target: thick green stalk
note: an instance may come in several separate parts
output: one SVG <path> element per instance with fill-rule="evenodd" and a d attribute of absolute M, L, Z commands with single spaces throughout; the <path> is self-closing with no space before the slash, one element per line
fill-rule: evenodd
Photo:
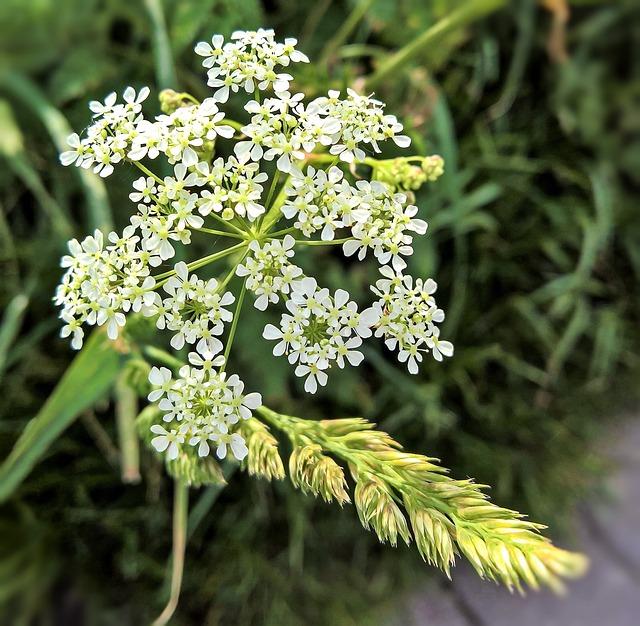
<path fill-rule="evenodd" d="M 496 10 L 506 4 L 506 0 L 470 0 L 439 21 L 389 57 L 386 61 L 382 63 L 374 73 L 366 79 L 365 90 L 370 91 L 376 88 L 388 77 L 394 73 L 429 46 L 437 43 L 450 32 L 471 23 Z"/>
<path fill-rule="evenodd" d="M 124 483 L 136 483 L 140 482 L 139 442 L 136 430 L 136 417 L 138 413 L 138 399 L 137 394 L 128 382 L 126 368 L 120 375 L 115 387 L 115 409 L 121 464 L 121 478 Z"/>

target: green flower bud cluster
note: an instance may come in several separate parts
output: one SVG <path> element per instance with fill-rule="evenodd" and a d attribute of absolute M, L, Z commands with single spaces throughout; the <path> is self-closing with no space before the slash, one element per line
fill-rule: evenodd
<path fill-rule="evenodd" d="M 427 181 L 432 182 L 438 179 L 444 172 L 444 161 L 442 157 L 438 155 L 432 155 L 426 157 L 422 160 L 421 169 L 425 173 Z"/>
<path fill-rule="evenodd" d="M 399 157 L 394 159 L 375 161 L 375 179 L 380 181 L 395 189 L 407 191 L 416 191 L 427 182 L 433 182 L 441 176 L 444 170 L 444 162 L 441 156 L 434 155 L 426 157 L 416 164 L 414 157 Z"/>
<path fill-rule="evenodd" d="M 186 447 L 181 450 L 176 459 L 170 460 L 166 460 L 166 467 L 167 473 L 176 479 L 184 481 L 188 486 L 195 487 L 199 487 L 205 485 L 225 485 L 226 481 L 219 463 L 211 456 L 200 458 L 193 448 Z"/>

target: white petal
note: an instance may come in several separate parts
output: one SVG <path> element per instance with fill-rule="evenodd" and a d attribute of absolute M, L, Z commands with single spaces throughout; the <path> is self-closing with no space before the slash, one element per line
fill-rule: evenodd
<path fill-rule="evenodd" d="M 262 336 L 266 339 L 271 340 L 279 339 L 283 336 L 280 330 L 272 324 L 267 324 L 264 328 Z"/>
<path fill-rule="evenodd" d="M 243 405 L 251 409 L 256 409 L 262 405 L 262 398 L 260 393 L 255 392 L 248 394 L 244 397 L 242 403 Z"/>

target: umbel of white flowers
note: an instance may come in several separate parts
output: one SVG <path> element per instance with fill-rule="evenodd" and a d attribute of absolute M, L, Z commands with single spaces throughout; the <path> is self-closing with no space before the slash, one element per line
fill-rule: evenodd
<path fill-rule="evenodd" d="M 149 377 L 153 390 L 149 397 L 164 412 L 164 425 L 153 425 L 153 446 L 174 459 L 183 446 L 194 446 L 202 457 L 214 450 L 222 458 L 229 448 L 241 460 L 248 452 L 236 425 L 262 403 L 259 394 L 243 395 L 243 384 L 236 374 L 227 377 L 224 371 L 246 290 L 254 294 L 256 308 L 283 307 L 279 323 L 264 326 L 263 337 L 274 342 L 273 355 L 286 357 L 310 394 L 326 383 L 331 370 L 363 362 L 362 341 L 372 336 L 381 338 L 413 375 L 427 353 L 439 360 L 454 353 L 451 342 L 440 340 L 437 324 L 445 318 L 434 299 L 437 283 L 405 275 L 406 257 L 413 253 L 413 237 L 428 230 L 406 192 L 442 172 L 440 157 L 402 157 L 386 161 L 370 158 L 387 138 L 403 149 L 411 143 L 395 116 L 386 114 L 381 101 L 349 90 L 343 98 L 336 90 L 305 104 L 303 94 L 290 91 L 292 76 L 283 70 L 308 58 L 295 48 L 295 39 L 276 42 L 273 31 L 236 32 L 226 44 L 219 34 L 194 49 L 203 57 L 213 95 L 200 103 L 187 94 L 177 94 L 177 104 L 151 121 L 143 117 L 142 104 L 150 90 L 127 88 L 120 103 L 112 93 L 103 102 L 90 102 L 93 119 L 84 136 L 70 135 L 69 150 L 60 155 L 61 163 L 90 169 L 106 178 L 120 162 L 134 165 L 144 174 L 134 182 L 130 197 L 136 209 L 123 233 L 97 231 L 80 242 L 73 239 L 61 264 L 66 270 L 55 296 L 64 325 L 61 332 L 77 350 L 83 343 L 83 325 L 104 326 L 110 339 L 116 339 L 130 311 L 154 318 L 158 329 L 170 331 L 172 348 L 193 347 L 176 380 L 166 368 L 153 368 Z M 382 276 L 371 288 L 377 299 L 362 311 L 343 288 L 331 293 L 293 262 L 297 246 L 335 245 L 361 261 L 371 253 L 379 263 Z M 231 245 L 210 255 L 157 270 L 176 255 L 176 246 L 189 246 L 193 232 L 225 239 Z M 198 277 L 193 271 L 236 253 L 238 260 L 224 279 Z M 244 106 L 248 119 L 245 123 L 227 119 L 219 105 L 242 93 L 251 94 Z M 143 163 L 163 158 L 173 165 L 173 174 L 161 178 Z M 226 288 L 235 275 L 244 279 L 237 298 Z M 363 165 L 371 169 L 370 181 L 354 174 Z M 284 228 L 273 230 L 283 220 Z"/>

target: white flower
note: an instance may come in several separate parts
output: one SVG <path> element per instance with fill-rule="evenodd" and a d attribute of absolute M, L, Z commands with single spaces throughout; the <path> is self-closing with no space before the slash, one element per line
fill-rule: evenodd
<path fill-rule="evenodd" d="M 184 434 L 177 430 L 168 431 L 160 425 L 155 424 L 151 426 L 150 431 L 157 435 L 151 440 L 151 444 L 157 451 L 161 453 L 166 451 L 167 457 L 170 461 L 176 459 L 178 455 L 180 447 L 184 442 Z"/>
<path fill-rule="evenodd" d="M 148 377 L 149 381 L 155 388 L 147 395 L 150 402 L 155 402 L 167 394 L 173 384 L 171 371 L 165 367 L 152 367 Z"/>
<path fill-rule="evenodd" d="M 144 176 L 137 179 L 133 182 L 133 187 L 136 191 L 129 194 L 129 198 L 135 203 L 142 202 L 148 204 L 152 202 L 152 198 L 156 191 L 156 187 L 154 179 L 150 177 L 144 177 Z"/>
<path fill-rule="evenodd" d="M 318 385 L 325 386 L 328 380 L 328 376 L 319 364 L 312 363 L 308 365 L 304 364 L 300 364 L 296 367 L 295 372 L 296 376 L 305 377 L 304 389 L 309 393 L 313 394 L 317 392 Z"/>
<path fill-rule="evenodd" d="M 230 447 L 233 455 L 238 461 L 242 461 L 248 454 L 248 449 L 242 436 L 236 432 L 231 434 L 222 434 L 217 437 L 217 444 L 216 455 L 221 459 L 226 458 L 228 445 Z"/>
<path fill-rule="evenodd" d="M 72 133 L 67 139 L 67 143 L 72 149 L 61 153 L 59 158 L 61 163 L 66 166 L 73 164 L 77 166 L 82 166 L 87 159 L 91 162 L 92 158 L 89 154 L 89 149 L 86 143 L 81 141 L 77 133 Z"/>
<path fill-rule="evenodd" d="M 431 349 L 434 359 L 438 361 L 443 361 L 443 356 L 452 357 L 454 349 L 453 344 L 448 341 L 440 341 L 439 338 L 440 329 L 436 327 L 432 329 L 432 335 L 427 338 L 426 342 L 429 348 Z"/>

